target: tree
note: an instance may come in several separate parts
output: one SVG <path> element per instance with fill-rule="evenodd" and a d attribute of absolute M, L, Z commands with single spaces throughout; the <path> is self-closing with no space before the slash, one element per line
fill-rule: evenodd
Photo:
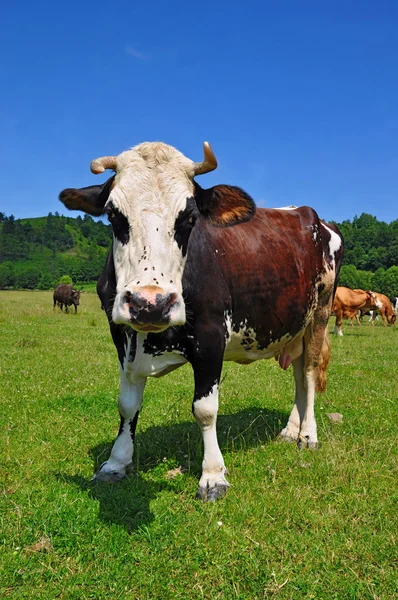
<path fill-rule="evenodd" d="M 0 264 L 0 289 L 5 289 L 14 285 L 14 275 L 13 264 L 11 261 L 7 261 Z"/>
<path fill-rule="evenodd" d="M 52 279 L 50 274 L 46 273 L 42 275 L 37 286 L 39 290 L 48 290 L 53 288 L 54 287 Z"/>
<path fill-rule="evenodd" d="M 35 265 L 31 264 L 27 264 L 23 263 L 22 267 L 16 275 L 15 279 L 15 283 L 16 287 L 24 289 L 33 289 L 37 288 L 41 275 L 40 271 Z"/>
<path fill-rule="evenodd" d="M 63 284 L 73 284 L 72 278 L 68 275 L 64 275 L 61 277 L 60 278 L 58 283 Z"/>
<path fill-rule="evenodd" d="M 392 266 L 384 273 L 382 291 L 384 294 L 391 298 L 394 297 L 398 297 L 398 266 Z"/>
<path fill-rule="evenodd" d="M 353 289 L 359 287 L 359 281 L 357 269 L 354 265 L 343 265 L 340 271 L 339 284 L 341 286 L 347 287 Z"/>
<path fill-rule="evenodd" d="M 374 291 L 382 293 L 384 292 L 382 292 L 384 285 L 385 269 L 381 268 L 380 268 L 374 273 L 373 280 L 373 285 Z"/>

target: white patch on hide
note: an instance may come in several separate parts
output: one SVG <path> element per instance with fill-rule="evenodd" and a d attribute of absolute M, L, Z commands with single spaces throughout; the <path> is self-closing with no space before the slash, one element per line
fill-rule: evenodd
<path fill-rule="evenodd" d="M 336 253 L 341 247 L 342 241 L 339 235 L 331 229 L 325 224 L 321 222 L 321 226 L 325 228 L 329 233 L 331 237 L 329 241 L 329 254 L 332 260 L 333 265 L 332 266 L 333 270 L 335 267 L 335 259 Z"/>
<path fill-rule="evenodd" d="M 173 352 L 165 352 L 158 356 L 154 356 L 150 354 L 144 353 L 144 343 L 148 334 L 138 333 L 136 343 L 136 352 L 133 362 L 125 362 L 126 366 L 124 370 L 130 383 L 134 384 L 147 377 L 159 377 L 166 374 L 171 371 L 186 363 L 187 359 L 181 354 L 174 350 Z"/>
<path fill-rule="evenodd" d="M 259 349 L 256 334 L 254 330 L 246 325 L 246 322 L 240 324 L 239 332 L 232 331 L 232 320 L 230 314 L 225 313 L 226 341 L 226 345 L 224 353 L 224 361 L 232 361 L 240 363 L 249 363 L 257 360 L 278 357 L 284 348 L 289 344 L 289 348 L 292 348 L 292 353 L 294 358 L 302 353 L 302 347 L 301 340 L 305 327 L 294 339 L 292 335 L 287 334 L 280 339 L 271 343 L 265 348 Z"/>

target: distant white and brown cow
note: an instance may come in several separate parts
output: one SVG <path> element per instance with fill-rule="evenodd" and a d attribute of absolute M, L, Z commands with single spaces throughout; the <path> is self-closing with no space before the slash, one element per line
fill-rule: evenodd
<path fill-rule="evenodd" d="M 335 314 L 336 318 L 334 333 L 342 337 L 342 323 L 343 319 L 356 319 L 359 311 L 367 311 L 372 310 L 381 306 L 381 302 L 377 300 L 376 295 L 372 292 L 359 289 L 352 289 L 338 285 L 333 303 L 332 313 Z"/>
<path fill-rule="evenodd" d="M 90 167 L 95 174 L 111 168 L 115 173 L 105 184 L 81 189 L 66 189 L 59 198 L 69 208 L 83 211 L 96 216 L 107 214 L 113 229 L 113 246 L 96 288 L 105 309 L 120 362 L 119 433 L 108 459 L 95 474 L 95 480 L 115 481 L 121 479 L 132 462 L 135 432 L 147 377 L 160 377 L 188 362 L 192 365 L 194 377 L 193 413 L 202 431 L 204 446 L 203 468 L 197 495 L 201 499 L 211 501 L 222 495 L 229 485 L 216 431 L 219 387 L 223 360 L 247 364 L 259 359 L 276 358 L 283 370 L 293 363 L 296 388 L 293 409 L 280 437 L 311 447 L 317 446 L 317 431 L 314 412 L 315 390 L 324 390 L 329 357 L 328 322 L 343 252 L 343 242 L 338 229 L 321 221 L 313 209 L 306 207 L 287 209 L 257 209 L 251 197 L 237 187 L 223 184 L 203 190 L 193 178 L 216 168 L 217 162 L 209 144 L 204 144 L 204 161 L 195 163 L 173 148 L 162 143 L 143 143 L 119 155 L 95 160 Z"/>
<path fill-rule="evenodd" d="M 373 292 L 378 302 L 378 307 L 372 311 L 371 322 L 373 325 L 378 315 L 380 315 L 382 319 L 384 326 L 390 325 L 394 325 L 396 321 L 396 314 L 393 307 L 392 303 L 387 296 L 377 292 Z"/>

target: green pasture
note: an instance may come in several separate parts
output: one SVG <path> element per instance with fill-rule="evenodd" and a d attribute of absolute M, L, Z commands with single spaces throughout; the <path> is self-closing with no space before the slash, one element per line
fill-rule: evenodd
<path fill-rule="evenodd" d="M 398 599 L 397 505 L 398 327 L 344 325 L 344 338 L 332 337 L 332 355 L 327 392 L 318 398 L 316 408 L 320 446 L 319 451 L 303 450 L 275 440 L 292 406 L 293 385 L 291 369 L 284 373 L 274 360 L 246 366 L 225 364 L 221 389 L 219 438 L 232 486 L 224 500 L 206 505 L 194 499 L 200 473 L 202 454 L 201 436 L 191 414 L 193 383 L 189 365 L 163 378 L 149 381 L 139 422 L 133 474 L 117 485 L 91 484 L 90 479 L 97 466 L 106 458 L 118 429 L 118 364 L 104 314 L 95 293 L 82 293 L 78 315 L 53 310 L 51 292 L 0 292 L 1 481 L 0 486 L 0 598 L 22 599 L 197 600 L 317 599 Z M 326 413 L 342 413 L 343 423 L 331 424 Z"/>

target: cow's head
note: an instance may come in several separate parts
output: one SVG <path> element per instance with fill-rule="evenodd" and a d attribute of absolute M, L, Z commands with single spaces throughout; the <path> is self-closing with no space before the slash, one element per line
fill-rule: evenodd
<path fill-rule="evenodd" d="M 75 306 L 79 306 L 80 296 L 81 291 L 72 289 L 71 294 L 71 298 L 72 302 Z"/>
<path fill-rule="evenodd" d="M 60 200 L 70 209 L 80 210 L 95 216 L 106 213 L 112 225 L 114 237 L 113 254 L 116 279 L 116 295 L 111 318 L 116 323 L 129 325 L 139 332 L 159 332 L 171 326 L 182 325 L 186 322 L 185 306 L 182 294 L 182 276 L 186 258 L 189 237 L 197 219 L 202 217 L 217 227 L 225 227 L 249 220 L 255 212 L 255 206 L 252 200 L 243 193 L 223 193 L 224 186 L 217 186 L 209 190 L 202 190 L 194 181 L 195 176 L 214 170 L 218 164 L 209 144 L 204 142 L 204 161 L 196 164 L 174 148 L 162 143 L 143 143 L 117 156 L 104 157 L 91 162 L 91 172 L 98 174 L 109 168 L 116 173 L 102 185 L 78 189 L 67 189 L 60 193 Z"/>

